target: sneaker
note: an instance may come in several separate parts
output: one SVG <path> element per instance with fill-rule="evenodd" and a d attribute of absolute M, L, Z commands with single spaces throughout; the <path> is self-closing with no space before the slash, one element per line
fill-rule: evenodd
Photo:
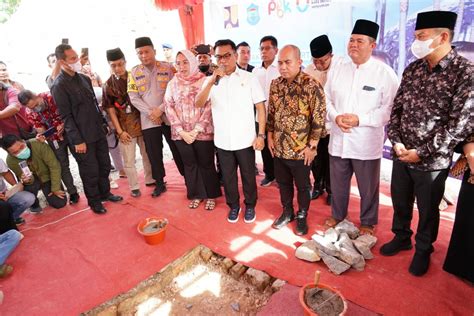
<path fill-rule="evenodd" d="M 403 241 L 394 237 L 391 241 L 383 245 L 380 249 L 380 254 L 384 255 L 385 256 L 391 256 L 395 255 L 401 251 L 405 250 L 409 250 L 413 248 L 412 247 L 411 240 Z"/>
<path fill-rule="evenodd" d="M 111 180 L 110 183 L 110 187 L 111 189 L 115 189 L 119 188 L 119 187 L 118 183 L 114 180 Z"/>
<path fill-rule="evenodd" d="M 239 215 L 239 214 L 241 210 L 240 208 L 234 208 L 230 209 L 227 220 L 231 223 L 236 223 L 238 221 Z"/>
<path fill-rule="evenodd" d="M 134 189 L 136 190 L 131 190 L 131 196 L 134 197 L 140 197 L 141 195 L 141 193 L 139 189 Z"/>
<path fill-rule="evenodd" d="M 245 211 L 244 218 L 244 222 L 247 223 L 251 223 L 255 221 L 256 217 L 256 215 L 255 208 L 251 207 L 247 207 Z"/>
<path fill-rule="evenodd" d="M 70 204 L 77 204 L 78 202 L 80 197 L 78 193 L 73 193 L 75 194 L 70 194 L 69 201 Z"/>
<path fill-rule="evenodd" d="M 20 217 L 14 220 L 14 221 L 17 226 L 19 226 L 25 224 L 25 220 L 22 218 Z"/>
<path fill-rule="evenodd" d="M 260 183 L 261 186 L 266 187 L 270 185 L 275 181 L 275 180 L 274 176 L 273 178 L 270 178 L 266 176 L 265 177 Z"/>

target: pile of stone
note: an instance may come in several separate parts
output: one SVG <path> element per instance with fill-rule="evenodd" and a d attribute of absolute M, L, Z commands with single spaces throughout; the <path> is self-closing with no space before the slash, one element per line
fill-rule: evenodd
<path fill-rule="evenodd" d="M 350 269 L 351 267 L 359 271 L 364 271 L 366 260 L 374 258 L 371 249 L 377 241 L 376 236 L 366 235 L 359 235 L 359 229 L 351 222 L 345 219 L 334 227 L 329 229 L 324 232 L 320 232 L 313 235 L 311 240 L 304 243 L 296 249 L 296 257 L 303 260 L 314 262 L 322 260 L 332 272 L 338 275 Z"/>

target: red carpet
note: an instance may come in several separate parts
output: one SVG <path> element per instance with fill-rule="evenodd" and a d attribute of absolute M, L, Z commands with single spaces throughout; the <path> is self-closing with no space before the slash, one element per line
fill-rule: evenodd
<path fill-rule="evenodd" d="M 0 289 L 6 295 L 0 309 L 0 315 L 77 315 L 129 289 L 200 243 L 221 254 L 285 280 L 293 285 L 300 286 L 311 281 L 315 270 L 322 270 L 321 281 L 339 289 L 348 300 L 364 309 L 379 313 L 394 315 L 472 315 L 474 311 L 474 289 L 441 269 L 452 228 L 453 208 L 442 214 L 439 236 L 429 272 L 422 278 L 414 278 L 407 271 L 413 252 L 409 251 L 388 258 L 378 255 L 379 246 L 392 238 L 390 230 L 392 212 L 387 184 L 382 185 L 380 220 L 376 233 L 379 239 L 374 251 L 377 257 L 369 262 L 364 272 L 350 271 L 341 276 L 332 275 L 322 263 L 307 263 L 294 258 L 294 248 L 306 239 L 294 236 L 291 227 L 278 231 L 271 229 L 271 224 L 280 212 L 279 194 L 276 185 L 260 189 L 256 223 L 244 224 L 242 218 L 236 225 L 226 222 L 227 209 L 223 196 L 217 200 L 218 206 L 213 212 L 204 211 L 203 206 L 196 210 L 188 210 L 183 178 L 178 175 L 174 165 L 167 164 L 168 192 L 156 199 L 150 198 L 151 188 L 142 188 L 143 196 L 138 199 L 130 198 L 126 179 L 119 180 L 120 188 L 114 192 L 123 194 L 125 201 L 121 204 L 106 203 L 108 214 L 103 216 L 94 215 L 90 210 L 80 212 L 86 207 L 85 197 L 81 196 L 81 204 L 61 210 L 48 209 L 39 216 L 26 215 L 27 224 L 20 227 L 26 237 L 8 260 L 15 270 L 8 279 L 0 281 Z M 150 215 L 166 216 L 170 222 L 165 241 L 158 246 L 148 246 L 136 230 L 137 221 Z M 309 223 L 311 233 L 319 228 L 331 211 L 321 198 L 312 202 Z M 272 304 L 273 315 L 298 314 L 302 311 L 281 302 L 279 313 L 277 304 Z M 351 198 L 351 220 L 358 224 L 358 197 L 355 193 Z"/>

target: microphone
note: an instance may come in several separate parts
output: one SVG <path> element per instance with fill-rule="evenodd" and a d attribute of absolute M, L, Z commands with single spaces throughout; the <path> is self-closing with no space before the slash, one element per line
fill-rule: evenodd
<path fill-rule="evenodd" d="M 221 76 L 217 75 L 214 84 L 215 85 L 217 86 L 219 83 Z M 217 69 L 221 69 L 223 72 L 225 69 L 225 67 L 223 66 L 221 66 Z"/>

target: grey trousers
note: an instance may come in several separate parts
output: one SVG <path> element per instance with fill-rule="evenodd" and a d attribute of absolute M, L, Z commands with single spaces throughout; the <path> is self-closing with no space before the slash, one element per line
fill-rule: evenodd
<path fill-rule="evenodd" d="M 345 159 L 330 155 L 330 173 L 332 197 L 332 201 L 331 205 L 332 215 L 336 220 L 343 220 L 347 216 L 350 193 L 352 175 L 355 174 L 361 199 L 360 214 L 360 221 L 362 225 L 375 225 L 378 221 L 379 195 L 380 173 L 380 167 L 381 159 L 369 160 Z"/>

